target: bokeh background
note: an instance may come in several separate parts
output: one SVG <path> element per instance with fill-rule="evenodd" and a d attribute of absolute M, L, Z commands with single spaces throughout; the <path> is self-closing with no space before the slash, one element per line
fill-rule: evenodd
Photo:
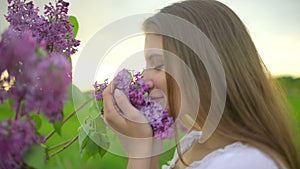
<path fill-rule="evenodd" d="M 260 54 L 262 59 L 270 71 L 273 77 L 278 80 L 287 96 L 291 108 L 298 122 L 298 127 L 300 130 L 300 28 L 300 0 L 288 0 L 284 1 L 280 0 L 219 0 L 234 10 L 246 25 Z M 74 0 L 70 0 L 70 9 L 69 14 L 74 16 L 78 19 L 79 25 L 79 30 L 77 35 L 77 39 L 81 40 L 81 44 L 76 54 L 72 56 L 73 67 L 75 67 L 78 59 L 85 45 L 100 29 L 113 22 L 121 18 L 132 15 L 142 13 L 155 12 L 159 9 L 178 0 L 88 0 L 82 1 Z M 75 142 L 72 146 L 48 162 L 45 168 L 51 168 L 62 169 L 66 168 L 79 169 L 86 169 L 99 168 L 103 169 L 118 168 L 126 168 L 126 158 L 116 156 L 112 154 L 108 153 L 102 158 L 98 156 L 84 163 L 80 158 L 78 142 Z M 113 63 L 117 61 L 119 57 L 129 57 L 134 53 L 142 50 L 144 43 L 144 36 L 138 36 L 126 39 L 114 46 L 108 54 L 108 59 L 105 63 L 108 70 L 96 80 L 102 81 L 101 77 L 105 77 L 112 78 L 117 68 Z M 71 138 L 76 134 L 77 130 L 80 125 L 77 118 L 75 116 L 62 127 L 62 136 L 56 135 L 48 141 L 50 145 L 60 140 L 62 141 Z M 6 29 L 8 25 L 4 17 L 7 11 L 7 0 L 0 0 L 0 32 Z M 92 89 L 92 85 L 83 80 L 76 84 L 83 92 Z M 33 0 L 34 4 L 39 7 L 41 12 L 43 11 L 43 5 L 54 0 Z M 5 109 L 0 105 L 0 119 L 6 118 L 11 116 L 10 111 Z M 45 121 L 40 129 L 42 133 L 47 133 L 51 131 L 53 127 Z M 171 157 L 174 150 L 163 154 L 160 164 L 164 163 Z M 93 58 L 99 57 L 96 50 L 86 62 L 93 61 Z M 73 108 L 72 103 L 67 103 L 66 113 L 71 112 Z"/>

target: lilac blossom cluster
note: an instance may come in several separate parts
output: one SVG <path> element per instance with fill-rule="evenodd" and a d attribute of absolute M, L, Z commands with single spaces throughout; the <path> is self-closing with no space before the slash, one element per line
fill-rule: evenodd
<path fill-rule="evenodd" d="M 9 5 L 8 8 L 8 14 L 5 19 L 10 23 L 10 27 L 11 27 L 16 31 L 30 30 L 32 32 L 33 36 L 37 38 L 38 42 L 45 43 L 47 51 L 52 52 L 59 52 L 64 53 L 67 58 L 72 54 L 74 54 L 77 50 L 75 47 L 79 46 L 80 41 L 75 39 L 73 31 L 72 32 L 73 26 L 68 21 L 68 9 L 69 3 L 62 0 L 58 0 L 54 6 L 51 2 L 49 5 L 45 5 L 44 10 L 44 15 L 38 15 L 39 9 L 34 7 L 33 1 L 27 2 L 24 0 L 8 0 Z"/>
<path fill-rule="evenodd" d="M 94 88 L 95 90 L 91 92 L 91 94 L 94 98 L 95 96 L 96 101 L 100 101 L 101 103 L 98 105 L 101 106 L 97 108 L 100 108 L 100 111 L 103 112 L 103 103 L 102 105 L 103 101 L 102 103 L 103 96 L 102 94 L 106 87 L 107 87 L 108 83 L 108 79 L 105 79 L 104 83 L 100 84 L 98 84 L 97 80 L 94 84 Z"/>
<path fill-rule="evenodd" d="M 51 4 L 45 6 L 44 16 L 38 14 L 39 9 L 34 7 L 33 1 L 27 2 L 24 0 L 8 0 L 8 13 L 6 18 L 10 25 L 8 29 L 2 34 L 0 44 L 0 54 L 1 58 L 0 65 L 0 102 L 8 98 L 13 99 L 17 118 L 27 114 L 32 111 L 38 113 L 42 112 L 51 122 L 62 119 L 61 111 L 66 97 L 67 87 L 72 78 L 71 65 L 67 58 L 77 50 L 73 47 L 79 46 L 79 41 L 74 39 L 73 26 L 68 21 L 68 15 L 67 15 L 69 3 L 62 0 L 56 1 L 55 5 Z"/>
<path fill-rule="evenodd" d="M 23 164 L 23 155 L 25 154 L 29 147 L 31 145 L 34 143 L 39 144 L 42 140 L 42 138 L 37 135 L 36 135 L 35 131 L 34 124 L 29 121 L 29 119 L 26 121 L 19 119 L 14 121 L 10 119 L 8 119 L 8 120 L 0 122 L 0 150 L 1 148 L 0 155 L 1 159 L 0 160 L 0 168 L 3 169 L 15 169 L 22 168 Z"/>
<path fill-rule="evenodd" d="M 161 140 L 171 138 L 174 136 L 174 132 L 172 126 L 174 122 L 173 118 L 169 116 L 167 107 L 166 109 L 159 103 L 151 99 L 149 95 L 149 91 L 150 89 L 148 84 L 144 81 L 143 76 L 141 72 L 131 71 L 124 69 L 119 72 L 113 80 L 115 87 L 122 90 L 126 95 L 129 99 L 132 105 L 140 111 L 145 117 L 148 121 L 152 128 L 154 137 Z M 98 93 L 98 95 L 94 95 L 98 100 L 103 99 L 101 93 Z M 96 85 L 99 86 L 106 84 L 107 86 L 107 81 L 105 83 Z M 99 88 L 94 88 L 97 89 Z"/>
<path fill-rule="evenodd" d="M 0 94 L 2 97 L 0 101 L 5 99 L 10 98 L 14 101 L 14 108 L 17 118 L 26 115 L 30 112 L 35 112 L 39 113 L 42 112 L 49 120 L 51 122 L 62 119 L 61 111 L 63 106 L 64 101 L 66 98 L 67 87 L 71 80 L 71 66 L 68 60 L 63 54 L 54 52 L 48 54 L 44 51 L 43 46 L 37 42 L 36 38 L 33 37 L 30 31 L 25 31 L 21 34 L 13 29 L 9 29 L 2 34 L 2 38 L 0 42 L 0 54 L 1 58 L 0 67 L 0 73 L 7 72 L 7 77 L 1 79 L 1 87 Z"/>
<path fill-rule="evenodd" d="M 97 80 L 94 84 L 94 89 L 96 90 L 91 93 L 93 97 L 95 97 L 97 101 L 101 100 L 103 97 L 102 92 L 103 94 L 104 89 L 107 87 L 108 83 L 108 79 L 107 79 L 103 82 L 105 83 L 99 84 L 98 84 Z"/>

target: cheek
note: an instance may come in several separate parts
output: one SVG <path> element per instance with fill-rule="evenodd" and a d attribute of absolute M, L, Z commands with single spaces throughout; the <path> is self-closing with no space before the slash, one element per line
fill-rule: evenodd
<path fill-rule="evenodd" d="M 167 91 L 167 87 L 165 75 L 164 73 L 160 73 L 158 74 L 153 78 L 154 88 L 158 89 L 158 91 L 162 94 L 164 98 L 161 100 L 160 101 L 163 107 L 165 107 L 169 104 L 167 104 L 168 100 Z"/>
<path fill-rule="evenodd" d="M 167 93 L 167 89 L 166 78 L 164 73 L 160 73 L 154 80 L 157 88 L 163 91 L 166 96 Z"/>

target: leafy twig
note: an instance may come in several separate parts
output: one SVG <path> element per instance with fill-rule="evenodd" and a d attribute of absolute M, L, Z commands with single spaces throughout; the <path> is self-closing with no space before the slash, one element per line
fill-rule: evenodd
<path fill-rule="evenodd" d="M 73 139 L 70 139 L 66 140 L 62 142 L 48 148 L 47 151 L 49 151 L 57 148 L 58 147 L 59 147 L 66 144 L 72 140 Z"/>
<path fill-rule="evenodd" d="M 65 146 L 53 153 L 48 156 L 51 157 L 52 157 L 64 150 L 74 143 L 78 138 L 78 135 L 75 136 L 75 137 L 70 140 L 69 141 Z"/>
<path fill-rule="evenodd" d="M 85 102 L 75 110 L 71 113 L 63 120 L 62 125 L 67 121 L 75 114 L 86 105 L 95 98 L 91 98 Z M 55 130 L 53 130 L 46 136 L 45 140 L 47 141 L 55 132 Z"/>

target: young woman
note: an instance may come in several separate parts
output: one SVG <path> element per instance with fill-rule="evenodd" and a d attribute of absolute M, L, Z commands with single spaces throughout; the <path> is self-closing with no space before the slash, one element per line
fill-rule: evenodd
<path fill-rule="evenodd" d="M 289 119 L 289 112 L 285 107 L 284 99 L 262 61 L 244 25 L 235 13 L 225 5 L 217 1 L 209 0 L 188 0 L 165 7 L 158 13 L 144 22 L 144 29 L 146 34 L 145 45 L 145 57 L 148 69 L 145 71 L 144 78 L 150 84 L 152 96 L 159 101 L 163 100 L 163 96 L 168 97 L 166 102 L 172 116 L 176 119 L 180 120 L 190 129 L 188 134 L 182 139 L 172 160 L 162 168 L 213 169 L 225 168 L 232 169 L 250 168 L 263 169 L 289 168 L 294 169 L 300 169 L 300 157 L 296 147 L 293 131 L 293 119 Z M 152 138 L 152 131 L 142 114 L 132 107 L 124 94 L 110 85 L 104 92 L 104 121 L 119 133 L 120 139 L 129 157 L 127 168 L 158 168 L 157 156 L 152 157 L 156 142 Z M 205 121 L 209 115 L 213 99 L 222 100 L 221 91 L 217 90 L 217 97 L 213 97 L 213 91 L 218 85 L 212 83 L 210 78 L 221 79 L 220 84 L 226 84 L 224 106 L 221 119 L 213 129 L 214 132 L 205 139 L 200 140 L 206 130 Z M 198 100 L 197 96 L 202 99 L 194 114 L 195 122 L 190 122 L 186 116 L 180 116 L 181 113 L 190 112 L 194 100 Z M 189 88 L 189 77 L 185 76 L 186 65 L 192 73 L 198 88 Z M 221 69 L 208 60 L 217 55 L 221 63 Z M 186 30 L 185 25 L 191 24 L 203 33 L 198 35 L 194 30 Z M 123 110 L 126 118 L 117 111 L 114 104 Z M 221 70 L 214 78 L 211 72 L 215 69 Z M 222 71 L 224 71 L 226 82 L 222 82 Z M 177 62 L 171 62 L 179 58 L 184 64 Z M 161 15 L 172 16 L 167 20 Z M 170 20 L 175 17 L 179 20 L 174 22 Z M 181 86 L 178 81 L 185 81 Z M 177 57 L 166 57 L 173 54 Z M 116 101 L 112 100 L 114 94 Z M 137 138 L 132 140 L 127 138 Z M 209 40 L 208 44 L 205 39 Z"/>

